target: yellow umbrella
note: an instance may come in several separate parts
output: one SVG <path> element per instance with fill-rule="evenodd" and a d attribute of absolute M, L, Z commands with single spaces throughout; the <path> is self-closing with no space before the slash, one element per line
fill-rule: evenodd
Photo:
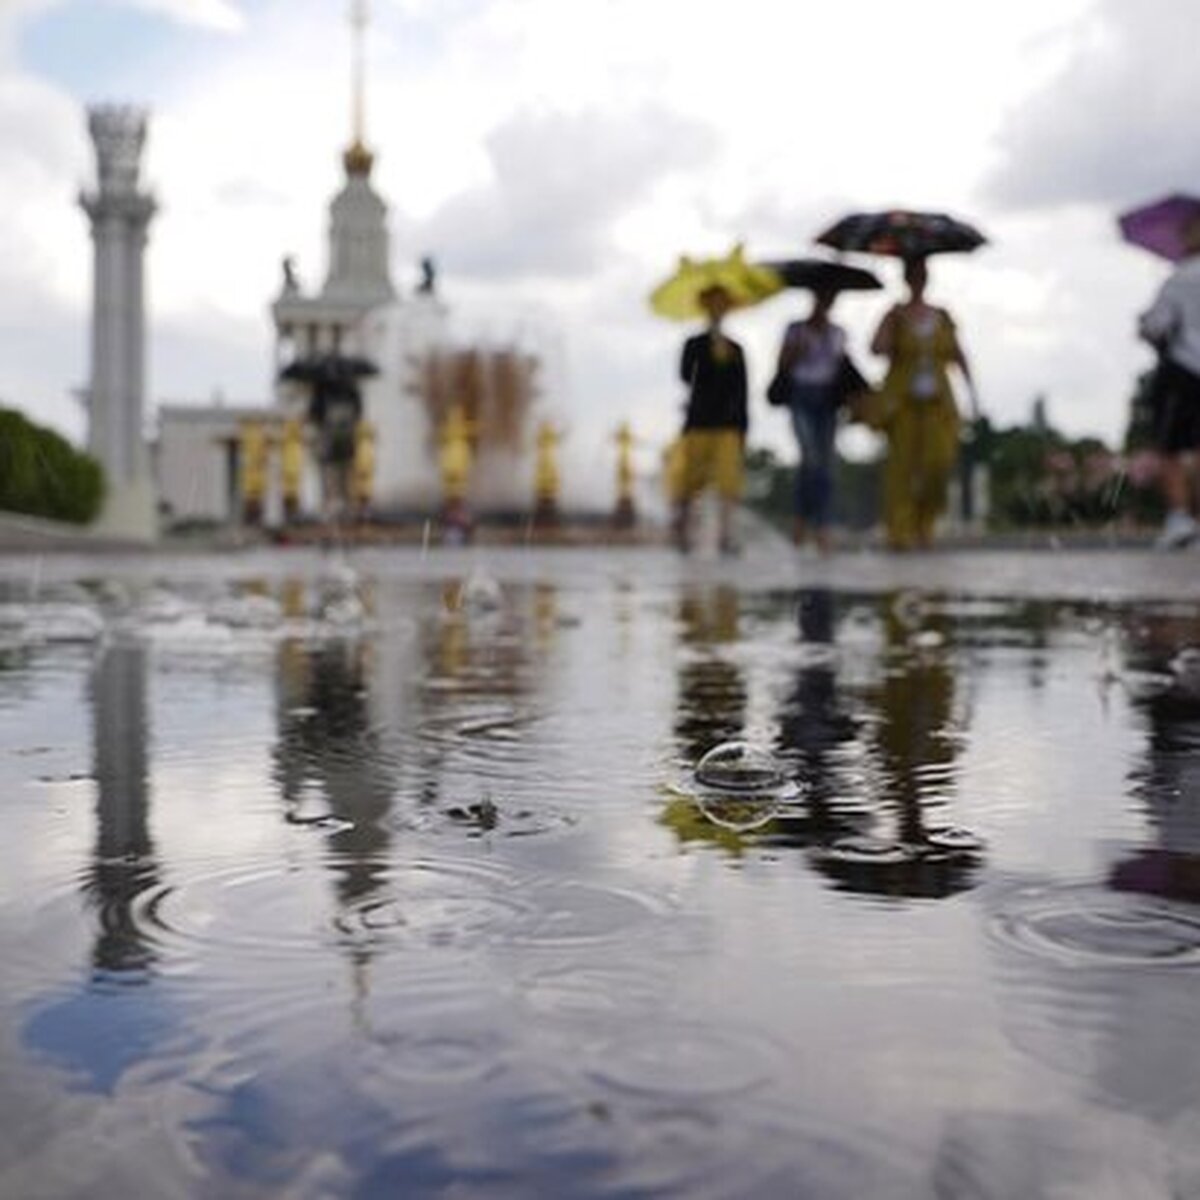
<path fill-rule="evenodd" d="M 718 287 L 726 291 L 734 308 L 750 307 L 774 295 L 787 286 L 781 276 L 771 268 L 747 262 L 740 244 L 726 257 L 700 260 L 682 257 L 674 274 L 654 289 L 649 298 L 650 308 L 659 315 L 677 320 L 690 320 L 706 316 L 699 297 L 707 290 Z"/>

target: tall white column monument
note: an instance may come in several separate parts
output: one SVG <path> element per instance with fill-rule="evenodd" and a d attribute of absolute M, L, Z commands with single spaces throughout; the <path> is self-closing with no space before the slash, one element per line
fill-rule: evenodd
<path fill-rule="evenodd" d="M 132 107 L 106 105 L 89 108 L 89 129 L 97 155 L 97 189 L 81 194 L 80 203 L 89 218 L 94 246 L 94 269 L 90 383 L 88 388 L 89 448 L 104 467 L 109 490 L 97 530 L 113 536 L 138 540 L 152 540 L 156 530 L 155 503 L 143 426 L 145 342 L 143 259 L 149 224 L 157 208 L 153 196 L 139 189 L 139 162 L 146 135 L 146 112 Z"/>

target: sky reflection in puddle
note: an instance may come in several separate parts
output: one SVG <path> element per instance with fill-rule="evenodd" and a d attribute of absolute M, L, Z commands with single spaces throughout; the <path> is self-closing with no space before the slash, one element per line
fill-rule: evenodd
<path fill-rule="evenodd" d="M 1182 1195 L 1199 1176 L 1194 1147 L 1200 1096 L 1200 756 L 1200 604 L 1123 605 L 924 592 L 756 589 L 721 579 L 615 576 L 602 583 L 558 569 L 488 588 L 488 603 L 466 602 L 465 578 L 346 575 L 333 621 L 328 578 L 91 583 L 33 602 L 16 587 L 0 594 L 0 764 L 7 838 L 0 850 L 0 1114 L 0 1195 L 66 1194 L 106 1185 L 164 1196 L 588 1195 L 839 1196 Z M 759 821 L 723 821 L 676 786 L 716 744 L 741 738 L 784 772 L 790 796 Z"/>

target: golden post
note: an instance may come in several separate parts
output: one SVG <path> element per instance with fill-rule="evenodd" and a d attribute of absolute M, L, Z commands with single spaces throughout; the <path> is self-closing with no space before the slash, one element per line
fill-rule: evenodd
<path fill-rule="evenodd" d="M 462 404 L 451 405 L 439 429 L 439 465 L 442 477 L 443 493 L 443 521 L 448 528 L 464 534 L 470 527 L 470 514 L 466 503 L 474 457 L 473 440 L 476 430 L 476 423 L 470 420 Z"/>
<path fill-rule="evenodd" d="M 304 464 L 304 442 L 302 422 L 294 417 L 284 420 L 280 442 L 280 473 L 284 523 L 292 523 L 299 517 L 301 492 Z"/>
<path fill-rule="evenodd" d="M 357 518 L 364 521 L 372 503 L 376 463 L 375 434 L 374 426 L 369 422 L 360 419 L 355 428 L 355 442 L 351 484 L 352 500 Z"/>
<path fill-rule="evenodd" d="M 630 529 L 636 524 L 636 508 L 634 498 L 635 475 L 634 471 L 633 454 L 636 439 L 629 422 L 625 421 L 619 425 L 614 438 L 617 444 L 616 495 L 616 505 L 614 511 L 614 526 L 619 529 Z"/>
<path fill-rule="evenodd" d="M 562 435 L 550 421 L 544 421 L 539 424 L 536 437 L 535 482 L 534 490 L 535 494 L 534 521 L 541 524 L 556 524 L 559 517 L 559 498 L 561 482 L 557 459 L 557 448 Z"/>
<path fill-rule="evenodd" d="M 242 507 L 242 521 L 249 526 L 261 526 L 267 484 L 269 457 L 269 445 L 267 433 L 263 421 L 255 419 L 240 421 L 238 434 L 239 450 L 239 490 Z"/>

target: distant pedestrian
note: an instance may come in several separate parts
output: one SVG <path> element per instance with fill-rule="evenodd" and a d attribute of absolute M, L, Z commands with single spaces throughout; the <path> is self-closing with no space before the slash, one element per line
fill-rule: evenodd
<path fill-rule="evenodd" d="M 1191 474 L 1200 445 L 1200 216 L 1195 216 L 1183 227 L 1185 254 L 1162 286 L 1152 306 L 1139 319 L 1139 333 L 1158 350 L 1160 359 L 1152 387 L 1153 434 L 1155 444 L 1162 456 L 1160 479 L 1168 514 L 1157 545 L 1168 549 L 1186 546 L 1200 536 L 1194 484 Z"/>
<path fill-rule="evenodd" d="M 841 385 L 847 342 L 845 330 L 829 318 L 838 293 L 833 289 L 815 291 L 810 316 L 787 326 L 781 345 L 775 378 L 785 380 L 787 402 L 800 455 L 795 484 L 793 540 L 800 547 L 811 536 L 821 553 L 829 552 L 835 465 L 835 439 L 840 405 L 846 395 Z"/>
<path fill-rule="evenodd" d="M 678 545 L 685 551 L 691 548 L 691 511 L 697 495 L 712 486 L 719 497 L 719 540 L 722 554 L 737 553 L 733 532 L 734 512 L 743 492 L 743 447 L 748 423 L 746 366 L 742 347 L 726 335 L 721 322 L 734 303 L 728 289 L 716 284 L 701 291 L 698 301 L 708 320 L 707 330 L 685 341 L 679 373 L 689 387 L 682 439 L 683 464 L 681 489 L 675 516 L 675 532 Z"/>
<path fill-rule="evenodd" d="M 888 544 L 894 550 L 925 548 L 931 545 L 935 523 L 946 507 L 947 489 L 958 459 L 960 421 L 948 370 L 952 365 L 960 371 L 971 392 L 972 408 L 977 407 L 969 364 L 959 342 L 953 320 L 945 309 L 931 305 L 924 299 L 928 276 L 924 257 L 905 261 L 904 277 L 910 297 L 887 312 L 872 341 L 872 351 L 887 357 L 890 365 L 877 402 L 875 424 L 887 435 L 888 447 L 883 486 L 883 505 Z"/>

